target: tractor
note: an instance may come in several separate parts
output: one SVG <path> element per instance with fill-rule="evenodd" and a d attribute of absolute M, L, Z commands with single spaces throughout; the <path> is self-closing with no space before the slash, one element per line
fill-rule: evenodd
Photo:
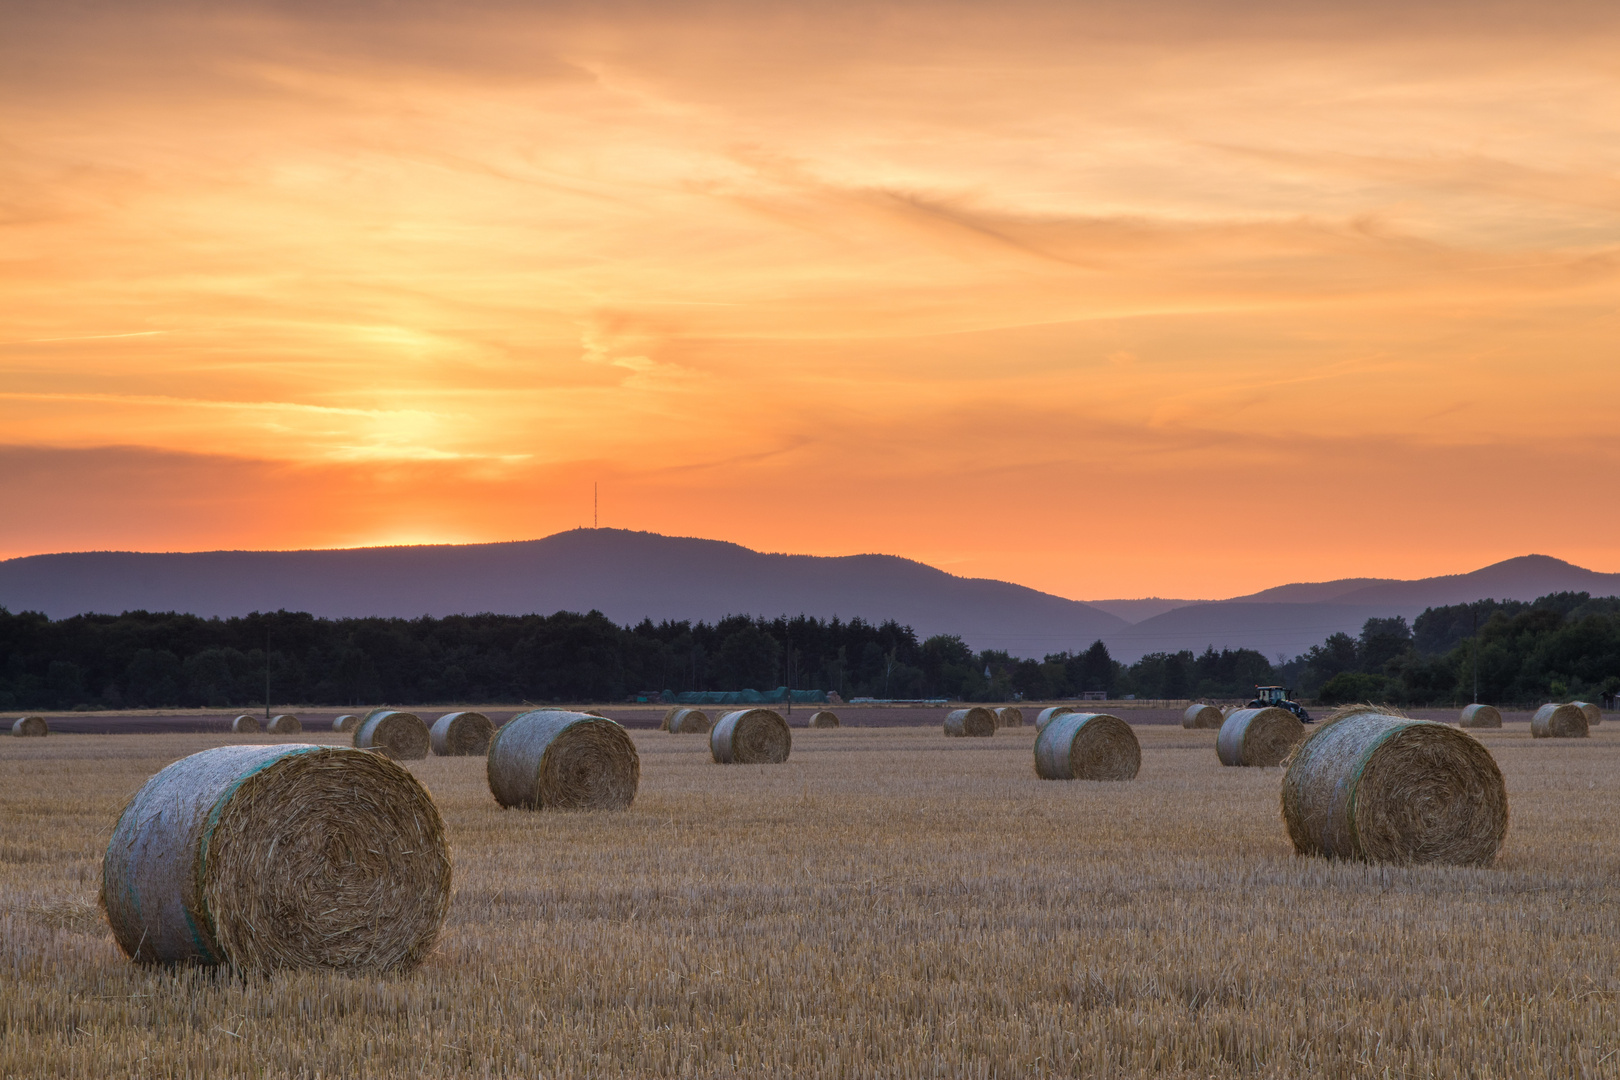
<path fill-rule="evenodd" d="M 1293 713 L 1304 723 L 1313 723 L 1312 719 L 1304 707 L 1289 698 L 1290 689 L 1280 686 L 1256 686 L 1256 697 L 1248 703 L 1247 708 L 1258 708 L 1275 707 L 1285 709 Z"/>

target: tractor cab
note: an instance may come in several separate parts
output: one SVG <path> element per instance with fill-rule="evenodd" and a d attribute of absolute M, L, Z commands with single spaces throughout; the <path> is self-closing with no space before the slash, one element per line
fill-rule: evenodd
<path fill-rule="evenodd" d="M 1302 722 L 1309 723 L 1313 722 L 1304 707 L 1290 698 L 1290 689 L 1282 686 L 1257 686 L 1255 698 L 1249 702 L 1248 707 L 1253 708 L 1275 707 L 1282 708 L 1294 713 Z"/>

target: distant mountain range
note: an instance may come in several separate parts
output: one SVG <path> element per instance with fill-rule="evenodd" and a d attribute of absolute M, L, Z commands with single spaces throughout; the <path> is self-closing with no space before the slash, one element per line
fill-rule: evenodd
<path fill-rule="evenodd" d="M 1360 578 L 1285 585 L 1225 601 L 1135 600 L 1080 602 L 997 580 L 958 577 L 912 560 L 883 555 L 827 557 L 759 553 L 732 543 L 608 529 L 578 529 L 537 540 L 507 543 L 278 552 L 129 553 L 99 552 L 40 555 L 0 561 L 0 604 L 12 611 L 33 610 L 58 618 L 85 612 L 178 611 L 221 617 L 282 608 L 331 617 L 371 615 L 408 617 L 485 612 L 512 614 L 599 610 L 616 622 L 713 619 L 736 613 L 899 620 L 923 635 L 959 633 L 973 646 L 1035 657 L 1106 641 L 1117 659 L 1130 661 L 1152 652 L 1242 646 L 1292 656 L 1338 631 L 1355 634 L 1369 616 L 1417 615 L 1426 607 L 1488 598 L 1529 600 L 1558 590 L 1620 595 L 1620 574 L 1599 574 L 1547 556 L 1522 556 L 1465 574 L 1408 581 Z"/>

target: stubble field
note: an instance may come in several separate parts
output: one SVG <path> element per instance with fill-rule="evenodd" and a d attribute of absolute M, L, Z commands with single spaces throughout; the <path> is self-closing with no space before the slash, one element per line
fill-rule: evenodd
<path fill-rule="evenodd" d="M 495 808 L 478 758 L 410 763 L 444 812 L 456 867 L 456 893 L 437 953 L 416 973 L 373 979 L 302 973 L 260 978 L 136 967 L 123 959 L 94 906 L 102 849 L 123 802 L 158 768 L 190 752 L 243 739 L 217 735 L 61 736 L 0 744 L 0 1076 L 349 1077 L 460 1076 L 1316 1076 L 1533 1077 L 1620 1076 L 1620 860 L 1613 823 L 1620 787 L 1620 725 L 1603 725 L 1586 741 L 1531 741 L 1525 724 L 1479 733 L 1507 775 L 1513 822 L 1503 856 L 1490 870 L 1351 866 L 1292 856 L 1278 817 L 1279 771 L 1220 768 L 1210 732 L 1140 726 L 1145 762 L 1135 783 L 1042 783 L 1031 772 L 1032 727 L 981 740 L 944 740 L 936 728 L 795 730 L 792 758 L 783 766 L 714 766 L 703 737 L 634 732 L 642 757 L 641 792 L 629 812 L 536 814 Z"/>

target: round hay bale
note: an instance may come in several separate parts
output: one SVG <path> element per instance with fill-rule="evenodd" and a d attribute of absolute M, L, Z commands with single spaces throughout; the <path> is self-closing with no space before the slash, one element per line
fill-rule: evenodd
<path fill-rule="evenodd" d="M 271 719 L 266 726 L 266 732 L 272 734 L 292 734 L 302 732 L 303 728 L 301 721 L 295 714 L 279 714 Z"/>
<path fill-rule="evenodd" d="M 1222 765 L 1264 767 L 1280 765 L 1293 747 L 1305 734 L 1304 724 L 1291 712 L 1277 706 L 1255 709 L 1237 709 L 1225 718 L 1218 734 L 1216 748 Z"/>
<path fill-rule="evenodd" d="M 352 732 L 362 720 L 359 716 L 351 714 L 346 714 L 335 717 L 332 723 L 333 732 L 344 733 Z"/>
<path fill-rule="evenodd" d="M 618 722 L 591 714 L 561 710 L 535 710 L 515 716 L 492 735 L 487 754 L 487 778 L 492 795 L 501 806 L 537 810 L 572 809 L 608 810 L 629 808 L 639 786 L 639 756 L 631 737 Z"/>
<path fill-rule="evenodd" d="M 1297 853 L 1380 862 L 1485 865 L 1494 859 L 1507 833 L 1509 807 L 1502 775 L 1489 751 L 1470 735 L 1445 723 L 1372 713 L 1360 713 L 1318 729 L 1295 750 L 1284 777 L 1281 792 L 1282 813 Z"/>
<path fill-rule="evenodd" d="M 1012 727 L 1022 727 L 1024 722 L 1022 711 L 1016 706 L 1004 706 L 994 710 L 995 721 L 997 728 Z"/>
<path fill-rule="evenodd" d="M 836 728 L 840 726 L 840 720 L 836 713 L 829 710 L 817 710 L 812 716 L 808 725 L 812 728 Z"/>
<path fill-rule="evenodd" d="M 354 731 L 354 747 L 361 749 L 376 750 L 396 760 L 411 760 L 427 758 L 430 746 L 430 737 L 427 725 L 414 713 L 396 710 L 380 709 L 370 713 Z"/>
<path fill-rule="evenodd" d="M 1323 718 L 1322 723 L 1331 723 L 1355 715 L 1367 713 L 1405 717 L 1404 713 L 1389 705 L 1378 705 L 1370 703 L 1346 703 L 1336 707 Z"/>
<path fill-rule="evenodd" d="M 1532 717 L 1531 730 L 1533 738 L 1588 738 L 1588 725 L 1585 713 L 1573 704 L 1548 703 L 1540 707 Z"/>
<path fill-rule="evenodd" d="M 1503 723 L 1500 711 L 1494 707 L 1486 704 L 1470 704 L 1462 709 L 1459 722 L 1463 728 L 1501 728 Z"/>
<path fill-rule="evenodd" d="M 12 725 L 11 731 L 14 737 L 44 737 L 48 735 L 48 723 L 43 717 L 35 715 L 26 715 L 17 719 Z"/>
<path fill-rule="evenodd" d="M 1204 703 L 1195 703 L 1187 708 L 1183 715 L 1182 726 L 1187 729 L 1219 729 L 1225 718 L 1219 708 L 1213 705 Z"/>
<path fill-rule="evenodd" d="M 660 730 L 670 731 L 670 724 L 677 713 L 681 711 L 681 707 L 676 706 L 668 709 L 664 715 L 660 726 Z"/>
<path fill-rule="evenodd" d="M 715 763 L 772 764 L 786 762 L 791 750 L 791 731 L 784 718 L 773 710 L 757 708 L 730 712 L 721 717 L 710 731 L 711 754 Z"/>
<path fill-rule="evenodd" d="M 118 819 L 104 858 L 101 900 L 115 937 L 126 955 L 140 962 L 224 964 L 243 971 L 324 968 L 355 972 L 381 972 L 412 968 L 431 951 L 450 903 L 451 863 L 441 818 L 430 796 L 404 768 L 378 755 L 340 747 L 286 744 L 222 746 L 185 757 L 155 774 L 133 798 Z"/>
<path fill-rule="evenodd" d="M 944 734 L 948 737 L 992 737 L 996 728 L 994 714 L 988 709 L 981 707 L 955 710 L 949 713 L 943 722 Z"/>
<path fill-rule="evenodd" d="M 430 744 L 433 754 L 441 756 L 485 755 L 496 725 L 485 715 L 474 711 L 461 711 L 446 714 L 438 719 L 430 729 Z"/>
<path fill-rule="evenodd" d="M 1585 716 L 1589 727 L 1596 726 L 1602 723 L 1602 713 L 1600 707 L 1592 703 L 1581 701 L 1577 701 L 1569 703 L 1582 710 Z"/>
<path fill-rule="evenodd" d="M 1138 774 L 1141 762 L 1140 745 L 1129 724 L 1110 714 L 1067 713 L 1053 719 L 1037 735 L 1034 751 L 1035 772 L 1042 780 L 1131 780 Z"/>
<path fill-rule="evenodd" d="M 1037 732 L 1041 730 L 1057 716 L 1075 713 L 1082 711 L 1074 706 L 1053 706 L 1042 709 L 1037 715 L 1035 725 Z"/>
<path fill-rule="evenodd" d="M 259 718 L 251 714 L 240 714 L 232 722 L 231 729 L 233 733 L 242 734 L 257 734 L 262 730 Z"/>
<path fill-rule="evenodd" d="M 673 734 L 705 734 L 711 729 L 712 722 L 703 710 L 683 708 L 674 711 L 674 715 L 669 720 L 668 730 Z"/>

